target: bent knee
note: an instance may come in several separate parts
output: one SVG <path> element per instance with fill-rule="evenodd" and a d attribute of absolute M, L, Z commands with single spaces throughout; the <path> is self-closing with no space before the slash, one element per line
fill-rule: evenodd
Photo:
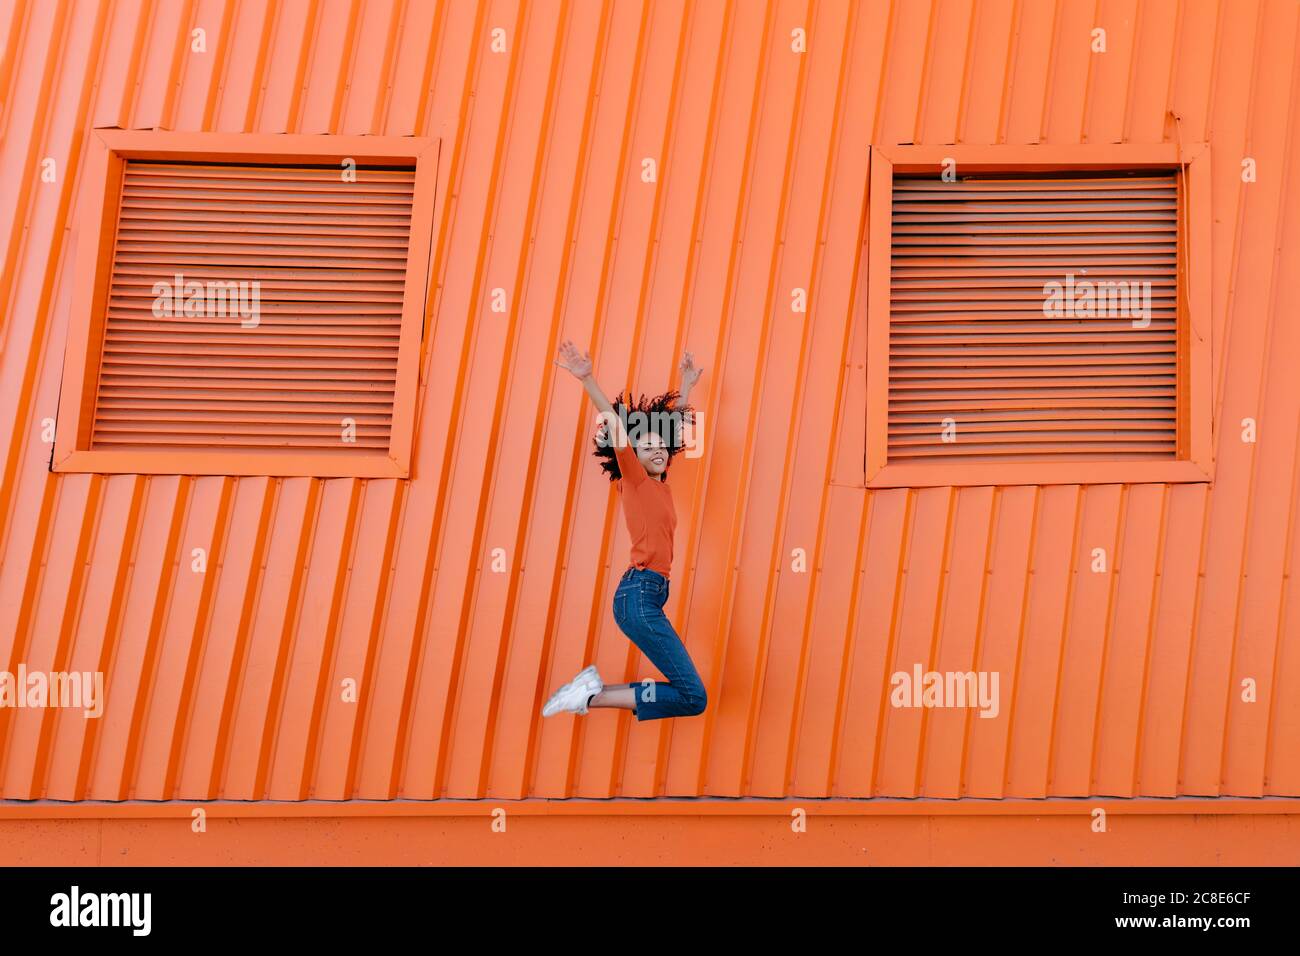
<path fill-rule="evenodd" d="M 692 687 L 686 695 L 686 702 L 688 710 L 685 716 L 695 716 L 703 713 L 707 707 L 708 697 L 707 692 L 702 683 Z"/>

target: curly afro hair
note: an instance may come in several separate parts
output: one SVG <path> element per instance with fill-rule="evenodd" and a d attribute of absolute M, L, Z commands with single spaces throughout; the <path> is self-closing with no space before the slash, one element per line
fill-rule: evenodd
<path fill-rule="evenodd" d="M 682 423 L 693 423 L 693 408 L 689 405 L 677 405 L 681 393 L 672 390 L 648 399 L 642 393 L 637 402 L 633 404 L 630 389 L 625 397 L 621 392 L 610 402 L 614 412 L 621 419 L 633 445 L 637 442 L 638 438 L 652 431 L 660 435 L 667 447 L 670 467 L 672 459 L 687 448 L 682 440 Z M 616 457 L 614 445 L 605 435 L 605 424 L 603 420 L 597 427 L 597 434 L 592 440 L 595 447 L 593 453 L 612 482 L 622 478 Z"/>

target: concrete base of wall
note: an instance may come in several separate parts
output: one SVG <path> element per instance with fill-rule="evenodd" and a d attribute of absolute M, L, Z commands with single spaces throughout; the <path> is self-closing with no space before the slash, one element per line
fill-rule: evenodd
<path fill-rule="evenodd" d="M 1271 799 L 1079 800 L 1012 801 L 881 800 L 877 801 L 572 800 L 303 803 L 0 803 L 0 865 L 141 866 L 178 865 L 612 865 L 724 865 L 925 866 L 992 865 L 1294 866 L 1300 863 L 1300 800 Z M 1097 831 L 1098 809 L 1105 812 L 1105 832 Z"/>

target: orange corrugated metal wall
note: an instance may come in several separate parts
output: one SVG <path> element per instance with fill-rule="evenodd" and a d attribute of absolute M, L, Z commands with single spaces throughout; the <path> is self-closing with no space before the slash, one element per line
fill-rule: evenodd
<path fill-rule="evenodd" d="M 1300 795 L 1300 596 L 1296 580 L 1297 431 L 1300 186 L 1296 180 L 1300 7 L 1292 0 L 968 0 L 672 2 L 5 0 L 0 7 L 0 235 L 0 666 L 106 671 L 108 708 L 98 722 L 56 710 L 0 710 L 2 796 L 65 799 L 300 799 L 654 795 L 855 796 Z M 87 130 L 98 127 L 441 136 L 429 336 L 411 481 L 51 475 L 42 423 L 56 415 Z M 863 489 L 863 373 L 848 360 L 864 331 L 863 225 L 870 143 L 1148 143 L 1208 141 L 1215 161 L 1212 272 L 1217 466 L 1215 484 Z M 612 622 L 608 604 L 629 549 L 614 495 L 588 454 L 586 397 L 550 360 L 563 336 L 590 343 L 605 390 L 664 388 L 684 347 L 707 368 L 698 398 L 707 415 L 707 453 L 687 470 L 669 611 L 707 680 L 711 704 L 703 718 L 637 724 L 625 713 L 541 720 L 545 695 L 593 658 L 609 680 L 653 676 Z M 997 719 L 887 707 L 887 674 L 919 662 L 939 670 L 998 669 L 1015 683 Z M 1115 555 L 1107 574 L 1089 572 L 1094 546 Z M 340 700 L 345 677 L 360 681 L 360 703 Z M 807 314 L 789 310 L 794 287 L 808 289 Z M 789 571 L 794 548 L 808 552 L 809 573 Z M 190 570 L 197 547 L 211 549 L 207 573 Z M 1107 52 L 1089 51 L 1094 26 L 1107 29 Z M 1258 443 L 1239 440 L 1246 417 L 1258 421 Z M 1241 702 L 1242 679 L 1257 681 L 1259 701 Z M 657 184 L 642 182 L 644 158 L 657 160 Z M 808 53 L 791 52 L 794 29 L 806 30 Z M 1242 182 L 1242 158 L 1255 159 L 1258 181 Z M 56 182 L 41 181 L 43 158 L 56 160 Z"/>

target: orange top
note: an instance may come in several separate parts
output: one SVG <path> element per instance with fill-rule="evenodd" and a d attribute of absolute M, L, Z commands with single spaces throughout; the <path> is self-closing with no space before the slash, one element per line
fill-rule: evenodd
<path fill-rule="evenodd" d="M 671 488 L 666 484 L 667 472 L 663 475 L 664 481 L 652 477 L 638 459 L 634 448 L 630 443 L 620 447 L 616 444 L 614 450 L 622 478 L 617 484 L 621 492 L 626 523 L 632 540 L 631 555 L 631 567 L 653 570 L 666 578 L 670 577 L 676 517 Z"/>

